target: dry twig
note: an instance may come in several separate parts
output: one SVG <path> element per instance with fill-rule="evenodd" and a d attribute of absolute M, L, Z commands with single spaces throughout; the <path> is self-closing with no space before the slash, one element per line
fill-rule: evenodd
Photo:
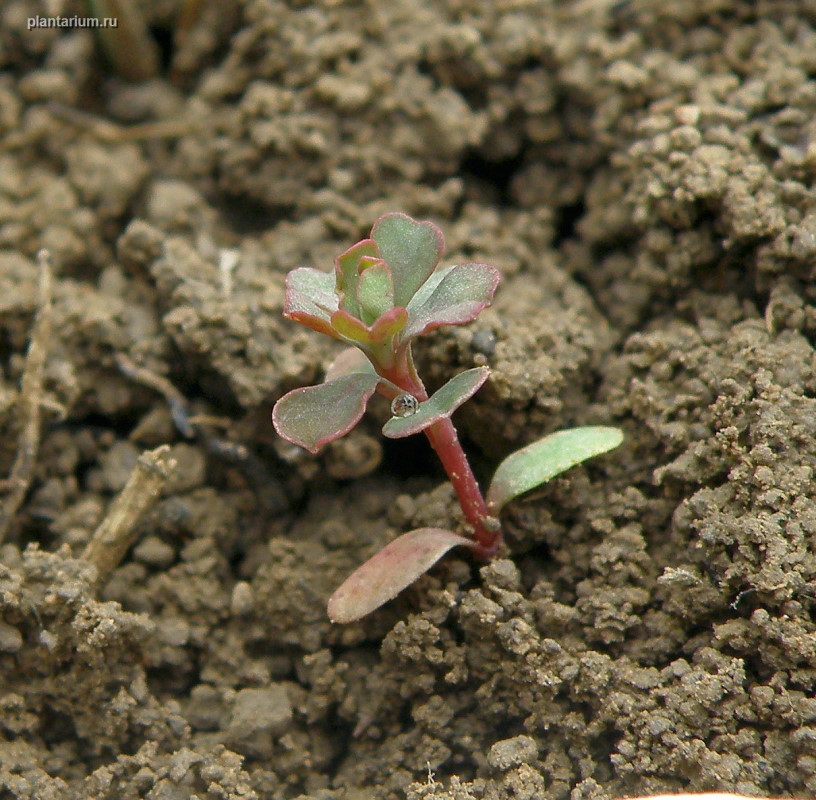
<path fill-rule="evenodd" d="M 114 356 L 117 366 L 124 375 L 140 384 L 157 392 L 163 396 L 168 404 L 173 422 L 185 438 L 192 438 L 195 433 L 190 419 L 189 404 L 181 392 L 166 378 L 136 364 L 128 356 L 118 351 Z"/>
<path fill-rule="evenodd" d="M 263 502 L 266 509 L 278 511 L 288 507 L 289 502 L 278 481 L 270 475 L 263 464 L 245 445 L 215 436 L 209 428 L 213 426 L 229 426 L 229 420 L 190 414 L 190 404 L 181 392 L 165 377 L 135 363 L 125 354 L 118 352 L 114 356 L 117 365 L 122 374 L 134 381 L 161 394 L 167 402 L 174 423 L 178 431 L 186 438 L 195 438 L 203 445 L 206 451 L 225 461 L 238 464 L 256 485 L 263 488 Z"/>
<path fill-rule="evenodd" d="M 97 571 L 96 584 L 102 585 L 118 565 L 138 535 L 137 522 L 156 502 L 163 487 L 176 468 L 176 461 L 170 457 L 170 447 L 165 444 L 151 451 L 147 451 L 141 455 L 125 486 L 113 502 L 106 516 L 94 533 L 82 556 L 95 566 Z"/>
<path fill-rule="evenodd" d="M 160 120 L 134 124 L 129 126 L 123 126 L 89 113 L 66 105 L 57 101 L 53 101 L 47 105 L 54 116 L 88 132 L 100 141 L 118 143 L 130 141 L 180 138 L 190 133 L 196 127 L 190 120 L 178 119 Z"/>
<path fill-rule="evenodd" d="M 26 358 L 18 402 L 21 424 L 16 458 L 9 476 L 4 483 L 9 489 L 0 509 L 0 542 L 4 539 L 12 520 L 24 499 L 32 479 L 40 443 L 40 413 L 42 402 L 44 370 L 50 341 L 52 317 L 51 295 L 52 273 L 50 253 L 43 249 L 38 252 L 39 276 L 39 307 L 33 323 L 31 338 Z"/>

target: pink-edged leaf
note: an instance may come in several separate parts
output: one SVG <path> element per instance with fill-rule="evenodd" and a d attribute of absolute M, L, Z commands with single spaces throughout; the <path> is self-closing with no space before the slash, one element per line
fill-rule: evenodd
<path fill-rule="evenodd" d="M 349 432 L 363 415 L 368 401 L 376 389 L 379 379 L 378 375 L 358 372 L 343 376 L 319 385 L 296 389 L 283 396 L 276 404 L 273 410 L 273 425 L 281 437 L 315 454 L 326 444 L 339 438 Z"/>
<path fill-rule="evenodd" d="M 359 316 L 360 310 L 357 298 L 357 284 L 360 268 L 361 259 L 365 257 L 378 257 L 378 251 L 377 244 L 371 239 L 365 239 L 358 242 L 335 259 L 335 290 L 340 299 L 339 307 L 355 317 Z"/>
<path fill-rule="evenodd" d="M 303 266 L 292 271 L 286 276 L 286 289 L 284 303 L 284 315 L 322 333 L 337 337 L 330 324 L 331 315 L 338 307 L 338 301 L 335 291 L 334 275 Z"/>
<path fill-rule="evenodd" d="M 402 417 L 393 417 L 386 422 L 382 430 L 383 434 L 390 438 L 401 438 L 417 433 L 436 422 L 449 416 L 481 387 L 489 376 L 490 370 L 486 367 L 477 367 L 458 374 L 438 390 L 427 400 L 419 404 L 417 411 L 413 415 Z"/>
<path fill-rule="evenodd" d="M 487 505 L 494 515 L 510 500 L 546 482 L 555 476 L 592 457 L 609 451 L 620 445 L 623 440 L 623 432 L 617 428 L 601 426 L 586 426 L 555 432 L 522 448 L 508 456 L 498 467 L 486 495 Z"/>
<path fill-rule="evenodd" d="M 376 243 L 381 257 L 387 262 L 392 272 L 394 287 L 394 303 L 398 306 L 405 306 L 433 272 L 441 257 L 444 247 L 444 240 L 441 230 L 431 222 L 420 222 L 403 213 L 393 212 L 380 217 L 372 228 L 371 237 Z"/>
<path fill-rule="evenodd" d="M 474 541 L 442 528 L 420 528 L 401 535 L 356 569 L 334 593 L 328 603 L 328 616 L 333 623 L 348 623 L 358 620 L 380 607 L 414 582 L 452 548 L 459 545 L 473 547 Z"/>
<path fill-rule="evenodd" d="M 439 326 L 462 324 L 473 320 L 492 300 L 500 279 L 500 273 L 493 267 L 486 264 L 469 262 L 438 271 L 433 277 L 433 285 L 429 280 L 421 293 L 417 293 L 408 306 L 410 322 L 403 334 L 403 338 L 412 338 Z"/>
<path fill-rule="evenodd" d="M 387 263 L 383 259 L 363 258 L 360 264 L 360 272 L 357 284 L 357 296 L 361 319 L 369 325 L 394 307 L 394 289 L 391 271 Z"/>
<path fill-rule="evenodd" d="M 367 326 L 355 317 L 342 310 L 334 312 L 331 317 L 331 323 L 334 333 L 350 341 L 357 342 L 364 345 L 373 345 L 380 344 L 403 329 L 407 323 L 408 317 L 406 309 L 402 307 L 395 307 L 378 318 L 371 326 Z"/>
<path fill-rule="evenodd" d="M 350 347 L 341 351 L 327 369 L 325 377 L 325 382 L 332 381 L 343 376 L 355 373 L 363 373 L 376 374 L 373 366 L 367 356 L 361 351 L 355 347 Z"/>

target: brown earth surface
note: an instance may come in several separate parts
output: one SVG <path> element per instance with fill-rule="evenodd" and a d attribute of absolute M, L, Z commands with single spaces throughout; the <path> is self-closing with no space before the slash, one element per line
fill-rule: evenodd
<path fill-rule="evenodd" d="M 111 68 L 92 30 L 29 28 L 28 18 L 52 12 L 33 0 L 6 0 L 0 9 L 0 469 L 8 510 L 26 405 L 18 394 L 39 301 L 37 250 L 48 247 L 54 263 L 52 327 L 39 397 L 41 439 L 30 480 L 0 548 L 0 797 L 66 800 L 370 800 L 586 800 L 661 792 L 720 790 L 762 795 L 816 796 L 816 375 L 816 4 L 810 0 L 574 0 L 262 0 L 140 3 L 162 64 L 153 79 L 129 84 Z M 399 598 L 360 623 L 333 627 L 324 613 L 330 591 L 368 554 L 409 527 L 461 525 L 451 490 L 423 441 L 384 442 L 378 432 L 387 412 L 377 405 L 353 434 L 316 458 L 275 438 L 269 420 L 270 405 L 287 390 L 319 380 L 336 347 L 330 341 L 281 318 L 284 276 L 297 265 L 322 267 L 391 209 L 436 221 L 447 235 L 445 263 L 481 259 L 504 275 L 494 305 L 469 326 L 433 332 L 416 354 L 431 387 L 481 362 L 493 368 L 491 380 L 455 417 L 482 480 L 511 449 L 576 423 L 621 425 L 624 446 L 565 475 L 504 511 L 507 550 L 484 567 L 454 553 Z M 118 568 L 100 582 L 84 551 L 143 452 L 165 444 L 178 464 Z M 82 2 L 50 3 L 63 15 L 86 14 Z M 179 407 L 194 415 L 194 431 L 179 431 Z"/>

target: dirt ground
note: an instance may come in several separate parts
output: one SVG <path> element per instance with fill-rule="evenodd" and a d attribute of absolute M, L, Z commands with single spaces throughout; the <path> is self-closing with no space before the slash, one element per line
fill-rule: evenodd
<path fill-rule="evenodd" d="M 92 30 L 27 27 L 30 16 L 86 14 L 83 3 L 6 0 L 0 9 L 0 432 L 0 511 L 11 509 L 16 487 L 25 489 L 0 548 L 0 797 L 46 800 L 500 800 L 596 800 L 633 794 L 720 789 L 759 795 L 816 796 L 816 350 L 816 4 L 811 0 L 312 0 L 141 2 L 160 64 L 154 77 L 130 83 L 115 72 Z M 461 524 L 449 486 L 423 441 L 385 442 L 377 432 L 388 413 L 376 406 L 354 433 L 316 458 L 275 438 L 269 408 L 286 390 L 321 379 L 334 343 L 281 318 L 284 274 L 298 265 L 324 267 L 391 209 L 434 220 L 447 235 L 446 262 L 485 260 L 503 272 L 495 304 L 469 326 L 434 332 L 417 351 L 420 371 L 434 388 L 461 370 L 487 362 L 493 377 L 455 418 L 482 480 L 518 445 L 572 424 L 619 424 L 627 436 L 621 448 L 570 472 L 503 512 L 507 550 L 487 566 L 453 554 L 398 599 L 358 624 L 331 626 L 324 611 L 330 591 L 366 556 L 410 526 Z M 101 577 L 82 554 L 144 453 L 166 444 L 178 466 L 133 530 L 136 540 L 113 573 Z M 52 321 L 36 403 L 19 392 L 40 301 L 36 252 L 45 246 L 54 262 Z M 19 480 L 19 441 L 39 408 L 41 438 L 29 482 Z"/>

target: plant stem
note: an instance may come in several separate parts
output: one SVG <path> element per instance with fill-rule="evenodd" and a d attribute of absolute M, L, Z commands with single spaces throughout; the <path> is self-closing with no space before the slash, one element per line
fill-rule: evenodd
<path fill-rule="evenodd" d="M 463 449 L 452 421 L 449 417 L 440 420 L 425 428 L 424 432 L 442 464 L 453 486 L 465 517 L 474 530 L 474 552 L 479 558 L 488 559 L 496 554 L 502 539 L 501 530 L 498 519 L 490 515 L 480 488 Z M 410 346 L 398 354 L 396 365 L 389 370 L 380 370 L 380 374 L 421 402 L 428 400 L 428 394 L 415 368 Z"/>
<path fill-rule="evenodd" d="M 438 456 L 453 486 L 466 519 L 474 527 L 475 553 L 481 558 L 489 558 L 496 554 L 501 540 L 501 531 L 495 518 L 490 516 L 480 488 L 461 445 L 455 428 L 450 418 L 445 418 L 426 428 L 424 432 Z"/>

